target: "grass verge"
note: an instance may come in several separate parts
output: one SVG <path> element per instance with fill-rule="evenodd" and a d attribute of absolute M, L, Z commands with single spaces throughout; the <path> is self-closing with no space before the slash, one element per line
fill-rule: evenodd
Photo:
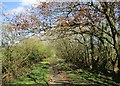
<path fill-rule="evenodd" d="M 44 60 L 43 61 L 36 65 L 29 74 L 25 75 L 23 75 L 20 77 L 18 78 L 20 79 L 15 80 L 14 83 L 17 84 L 39 84 L 43 85 L 47 84 L 47 82 L 49 79 L 49 73 L 50 75 L 49 71 L 50 73 L 49 68 L 49 62 L 48 62 Z"/>

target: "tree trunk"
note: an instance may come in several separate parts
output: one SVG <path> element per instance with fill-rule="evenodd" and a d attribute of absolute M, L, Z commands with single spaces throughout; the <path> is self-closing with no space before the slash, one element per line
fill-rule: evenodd
<path fill-rule="evenodd" d="M 93 37 L 93 33 L 91 33 L 90 38 L 90 44 L 91 52 L 92 64 L 91 62 L 92 66 L 93 71 L 96 67 L 94 66 L 96 66 L 94 58 L 94 50 Z"/>
<path fill-rule="evenodd" d="M 117 64 L 118 68 L 118 72 L 120 72 L 120 52 L 119 39 L 120 39 L 118 30 L 116 29 L 115 24 L 110 18 L 107 13 L 107 11 L 104 11 L 104 13 L 109 24 L 111 29 L 112 34 L 113 44 L 116 54 L 116 60 L 115 61 L 119 60 L 118 61 L 118 66 Z"/>
<path fill-rule="evenodd" d="M 118 36 L 118 51 L 117 55 L 118 61 L 118 70 L 119 68 L 118 72 L 120 72 L 120 30 L 117 32 L 119 33 Z"/>

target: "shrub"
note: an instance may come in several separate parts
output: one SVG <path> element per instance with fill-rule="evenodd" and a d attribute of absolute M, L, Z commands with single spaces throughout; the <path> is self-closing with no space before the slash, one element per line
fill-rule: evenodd
<path fill-rule="evenodd" d="M 2 66 L 3 70 L 2 71 L 3 75 L 2 79 L 3 77 L 3 82 L 10 82 L 14 79 L 20 76 L 23 72 L 24 69 L 25 72 L 29 72 L 28 69 L 29 71 L 30 67 L 40 61 L 44 58 L 50 57 L 51 53 L 49 47 L 37 39 L 34 39 L 30 38 L 32 39 L 27 39 L 21 42 L 20 43 L 13 46 L 5 46 L 3 51 L 3 55 L 2 59 L 3 57 L 2 64 L 3 62 Z"/>
<path fill-rule="evenodd" d="M 83 64 L 84 63 L 83 60 L 84 60 L 84 56 L 83 52 L 84 50 L 84 46 L 83 46 L 76 41 L 70 38 L 66 38 L 56 41 L 56 46 L 57 52 L 56 52 L 58 56 L 64 58 L 62 59 L 66 59 L 64 60 L 69 63 L 69 62 L 79 66 Z"/>
<path fill-rule="evenodd" d="M 105 41 L 104 40 L 104 44 L 103 44 L 96 38 L 93 39 L 93 43 L 91 45 L 90 40 L 90 39 L 89 35 L 83 35 L 85 36 L 85 40 L 83 40 L 83 36 L 82 38 L 79 34 L 78 37 L 74 37 L 76 36 L 62 38 L 58 40 L 55 41 L 56 52 L 58 56 L 58 57 L 62 57 L 66 62 L 71 63 L 75 65 L 80 68 L 83 68 L 89 70 L 93 70 L 98 72 L 107 73 L 107 72 L 112 70 L 113 71 L 114 71 L 116 66 L 117 60 L 115 60 L 115 55 L 116 57 L 115 51 L 112 46 Z M 93 47 L 93 48 L 91 47 L 92 45 Z"/>

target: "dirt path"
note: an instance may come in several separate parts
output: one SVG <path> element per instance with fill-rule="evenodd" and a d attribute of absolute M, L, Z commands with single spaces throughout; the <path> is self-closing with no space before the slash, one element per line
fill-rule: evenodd
<path fill-rule="evenodd" d="M 56 66 L 58 62 L 54 59 L 55 60 L 51 61 L 50 66 L 51 76 L 50 77 L 49 84 L 57 84 L 55 85 L 59 84 L 63 84 L 68 83 L 69 84 L 70 83 L 70 79 L 68 77 L 66 72 L 64 71 L 58 71 L 57 67 Z M 69 86 L 68 84 L 67 86 Z"/>

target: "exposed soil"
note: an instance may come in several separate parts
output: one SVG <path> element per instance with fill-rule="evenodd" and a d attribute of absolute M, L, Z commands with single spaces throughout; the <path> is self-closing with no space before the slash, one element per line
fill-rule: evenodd
<path fill-rule="evenodd" d="M 57 66 L 56 68 L 57 62 L 58 61 L 51 61 L 50 65 L 50 69 L 51 73 L 50 79 L 48 83 L 51 84 L 57 84 L 55 85 L 60 84 L 67 84 L 65 83 L 70 84 L 70 79 L 68 77 L 67 73 L 64 71 L 58 71 Z M 67 86 L 71 86 L 69 85 L 64 85 Z"/>

